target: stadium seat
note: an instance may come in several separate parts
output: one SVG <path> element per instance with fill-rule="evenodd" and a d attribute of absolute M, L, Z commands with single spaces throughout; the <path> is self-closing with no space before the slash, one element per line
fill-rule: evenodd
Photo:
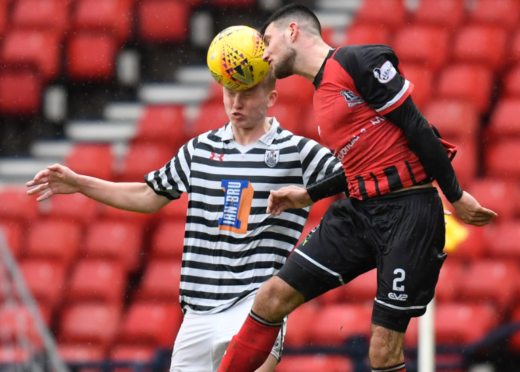
<path fill-rule="evenodd" d="M 490 105 L 492 87 L 493 85 L 493 76 L 490 70 L 482 66 L 475 65 L 455 64 L 449 66 L 442 70 L 438 79 L 437 94 L 438 98 L 442 98 L 448 100 L 452 100 L 465 101 L 474 104 L 475 108 L 482 114 L 488 110 Z"/>
<path fill-rule="evenodd" d="M 479 116 L 472 104 L 451 100 L 441 100 L 437 99 L 429 102 L 425 107 L 423 111 L 424 116 L 437 128 L 443 137 L 457 138 L 470 137 L 476 138 L 477 133 L 479 126 Z"/>
<path fill-rule="evenodd" d="M 280 99 L 275 105 L 268 110 L 267 117 L 275 117 L 279 123 L 281 127 L 297 135 L 304 135 L 303 130 L 299 128 L 301 128 L 301 123 L 305 107 L 291 100 Z"/>
<path fill-rule="evenodd" d="M 56 306 L 63 296 L 64 284 L 66 269 L 63 263 L 58 263 L 50 260 L 34 259 L 24 259 L 20 264 L 20 268 L 26 284 L 33 295 L 43 307 L 52 311 Z"/>
<path fill-rule="evenodd" d="M 312 343 L 312 340 L 309 326 L 314 320 L 318 316 L 319 306 L 316 305 L 315 300 L 304 304 L 295 309 L 288 317 L 287 330 L 285 336 L 284 346 L 291 347 L 304 347 Z"/>
<path fill-rule="evenodd" d="M 514 201 L 519 200 L 519 192 L 517 189 L 517 182 L 510 180 L 504 180 L 488 178 L 474 180 L 468 187 L 468 192 L 478 200 L 481 205 L 496 212 L 499 216 L 501 222 L 505 222 L 513 217 L 515 213 L 516 204 Z"/>
<path fill-rule="evenodd" d="M 42 341 L 38 333 L 33 319 L 30 312 L 26 307 L 17 304 L 9 305 L 5 304 L 0 307 L 0 327 L 2 334 L 1 344 L 17 343 L 20 337 L 26 336 L 28 341 L 34 344 L 38 347 L 42 347 Z"/>
<path fill-rule="evenodd" d="M 108 80 L 114 75 L 117 46 L 117 41 L 111 34 L 105 34 L 78 33 L 70 38 L 67 47 L 67 72 L 69 77 L 75 81 L 104 81 Z"/>
<path fill-rule="evenodd" d="M 185 226 L 185 222 L 181 220 L 171 220 L 162 222 L 152 236 L 150 255 L 154 258 L 168 258 L 180 260 L 182 256 L 184 244 Z"/>
<path fill-rule="evenodd" d="M 229 119 L 226 113 L 222 100 L 215 99 L 202 103 L 199 109 L 199 113 L 192 125 L 191 136 L 196 136 L 211 130 L 216 130 L 228 123 Z"/>
<path fill-rule="evenodd" d="M 16 222 L 16 220 L 7 219 L 5 220 L 0 220 L 0 230 L 3 234 L 5 240 L 11 252 L 16 259 L 20 256 L 22 250 L 23 240 L 22 227 L 20 223 Z"/>
<path fill-rule="evenodd" d="M 104 350 L 97 346 L 92 345 L 88 345 L 82 344 L 83 345 L 74 344 L 60 343 L 58 346 L 58 352 L 60 356 L 64 361 L 68 363 L 81 362 L 99 362 L 103 360 L 106 354 Z"/>
<path fill-rule="evenodd" d="M 494 260 L 479 260 L 471 263 L 465 273 L 464 279 L 461 283 L 460 291 L 461 299 L 476 302 L 489 301 L 493 303 L 500 312 L 508 310 L 516 296 L 520 276 L 520 272 L 515 262 Z M 496 290 L 500 287 L 500 291 Z"/>
<path fill-rule="evenodd" d="M 60 69 L 60 36 L 55 32 L 47 30 L 42 31 L 34 30 L 13 30 L 6 35 L 2 49 L 1 57 L 5 66 L 35 66 L 44 80 L 53 80 L 58 76 Z"/>
<path fill-rule="evenodd" d="M 408 80 L 414 84 L 414 88 L 411 95 L 414 102 L 419 109 L 422 109 L 430 101 L 433 90 L 433 72 L 427 67 L 422 66 L 418 64 L 402 63 L 404 64 L 399 64 L 399 70 L 403 73 L 407 80 Z"/>
<path fill-rule="evenodd" d="M 165 143 L 172 146 L 172 151 L 176 151 L 181 146 L 190 139 L 184 133 L 184 125 L 185 121 L 184 112 L 184 107 L 181 105 L 147 105 L 143 113 L 138 122 L 137 133 L 133 141 L 137 141 L 159 143 Z"/>
<path fill-rule="evenodd" d="M 48 204 L 43 209 L 42 214 L 48 217 L 82 223 L 93 221 L 98 213 L 98 202 L 95 201 L 79 193 L 67 195 L 55 195 L 48 199 Z"/>
<path fill-rule="evenodd" d="M 188 37 L 189 27 L 190 8 L 186 2 L 177 0 L 149 0 L 140 3 L 138 12 L 139 22 L 139 38 L 145 42 L 182 42 Z"/>
<path fill-rule="evenodd" d="M 184 222 L 186 221 L 186 216 L 188 207 L 188 203 L 189 199 L 187 193 L 182 193 L 180 198 L 176 200 L 172 201 L 166 206 L 162 208 L 159 212 L 154 215 L 154 219 L 158 222 L 161 222 L 167 220 L 176 220 Z"/>
<path fill-rule="evenodd" d="M 454 143 L 457 147 L 457 153 L 452 162 L 453 167 L 455 171 L 460 184 L 464 186 L 468 185 L 476 177 L 478 166 L 478 155 L 475 138 L 473 137 L 461 138 L 453 140 L 445 137 L 446 140 Z"/>
<path fill-rule="evenodd" d="M 74 306 L 66 308 L 62 314 L 59 336 L 60 343 L 67 343 L 100 347 L 104 355 L 112 343 L 117 333 L 119 326 L 121 315 L 119 307 L 114 305 L 98 304 L 79 304 Z"/>
<path fill-rule="evenodd" d="M 405 11 L 404 2 L 401 0 L 364 0 L 362 6 L 356 14 L 355 19 L 355 23 L 367 23 L 381 26 L 385 26 L 391 29 L 396 29 L 404 24 L 406 15 Z"/>
<path fill-rule="evenodd" d="M 16 346 L 10 345 L 0 346 L 0 364 L 14 366 L 23 365 L 29 362 L 30 356 L 28 350 L 24 348 Z"/>
<path fill-rule="evenodd" d="M 179 288 L 181 268 L 181 260 L 171 260 L 157 259 L 155 260 L 150 260 L 147 265 L 146 270 L 143 276 L 138 290 L 137 291 L 137 299 L 141 301 L 146 301 L 162 303 L 179 303 Z"/>
<path fill-rule="evenodd" d="M 131 222 L 139 226 L 139 228 L 144 228 L 154 216 L 151 214 L 132 212 L 123 210 L 115 208 L 102 204 L 100 207 L 100 213 L 103 219 L 113 221 L 126 221 Z"/>
<path fill-rule="evenodd" d="M 130 147 L 124 161 L 123 167 L 118 176 L 118 181 L 129 182 L 143 182 L 143 177 L 150 172 L 161 169 L 166 163 L 170 161 L 175 154 L 175 149 L 168 145 L 158 144 L 134 143 Z"/>
<path fill-rule="evenodd" d="M 345 40 L 344 45 L 354 45 L 375 44 L 379 44 L 388 45 L 390 41 L 390 35 L 389 31 L 385 28 L 377 25 L 363 24 L 353 24 L 345 29 Z"/>
<path fill-rule="evenodd" d="M 509 345 L 510 349 L 517 352 L 520 351 L 520 331 L 516 331 L 510 338 L 509 341 Z M 520 321 L 520 307 L 517 307 L 513 312 L 510 321 L 507 323 L 519 323 Z"/>
<path fill-rule="evenodd" d="M 497 225 L 486 228 L 484 235 L 488 254 L 494 258 L 517 260 L 520 258 L 520 224 L 516 219 L 511 221 L 505 221 Z"/>
<path fill-rule="evenodd" d="M 97 259 L 85 259 L 78 262 L 75 266 L 68 281 L 67 295 L 66 298 L 68 303 L 77 303 L 82 302 L 100 303 L 121 306 L 126 285 L 126 277 L 124 268 L 120 262 L 116 262 Z"/>
<path fill-rule="evenodd" d="M 434 72 L 444 65 L 448 56 L 448 51 L 449 33 L 445 30 L 436 27 L 417 25 L 400 28 L 397 32 L 394 39 L 393 47 L 400 61 L 405 64 L 417 64 L 423 68 L 427 68 Z M 408 71 L 405 68 L 405 73 Z"/>
<path fill-rule="evenodd" d="M 377 289 L 377 270 L 372 270 L 361 275 L 345 285 L 344 288 L 344 293 L 345 299 L 342 301 L 353 301 L 357 302 L 364 301 L 373 301 L 376 295 Z"/>
<path fill-rule="evenodd" d="M 456 259 L 469 260 L 476 260 L 480 259 L 485 256 L 486 252 L 486 246 L 484 240 L 484 228 L 470 225 L 463 224 L 462 222 L 459 222 L 467 232 L 467 236 L 465 240 L 461 241 L 455 248 L 454 251 L 447 251 L 449 257 Z M 471 186 L 471 182 L 464 182 L 460 184 L 466 185 L 466 183 Z M 482 204 L 485 206 L 487 204 Z"/>
<path fill-rule="evenodd" d="M 353 363 L 348 358 L 340 356 L 312 355 L 291 355 L 287 356 L 284 356 L 280 364 L 276 368 L 276 372 L 313 372 L 317 371 L 338 372 L 353 372 L 354 368 Z"/>
<path fill-rule="evenodd" d="M 340 197 L 336 195 L 323 199 L 322 199 L 312 205 L 309 215 L 309 219 L 321 219 L 326 212 L 333 203 L 340 199 Z"/>
<path fill-rule="evenodd" d="M 443 303 L 446 302 L 455 301 L 459 295 L 460 289 L 460 283 L 464 278 L 464 270 L 465 268 L 461 261 L 454 259 L 450 256 L 444 263 L 441 269 L 435 291 L 435 296 L 438 301 Z"/>
<path fill-rule="evenodd" d="M 514 29 L 518 26 L 520 13 L 520 3 L 515 0 L 503 0 L 499 1 L 491 0 L 479 0 L 470 16 L 470 21 L 474 23 L 478 23 L 495 25 L 510 30 Z"/>
<path fill-rule="evenodd" d="M 135 303 L 130 307 L 122 324 L 118 339 L 119 344 L 126 345 L 136 345 L 158 347 L 171 347 L 182 322 L 182 312 L 179 304 L 169 305 L 164 305 L 145 303 Z"/>
<path fill-rule="evenodd" d="M 465 15 L 465 0 L 422 0 L 414 14 L 414 22 L 419 25 L 429 25 L 442 27 L 448 30 L 455 30 L 463 22 Z"/>
<path fill-rule="evenodd" d="M 323 307 L 319 312 L 320 316 L 313 321 L 310 325 L 311 338 L 314 345 L 327 346 L 325 345 L 337 346 L 346 342 L 348 338 L 355 336 L 364 336 L 368 341 L 370 334 L 371 314 L 372 310 L 371 306 L 348 304 L 334 304 Z"/>
<path fill-rule="evenodd" d="M 498 102 L 491 116 L 489 125 L 486 129 L 486 141 L 495 142 L 501 139 L 515 138 L 520 138 L 520 122 L 515 118 L 518 118 L 520 114 L 520 98 L 505 98 Z"/>
<path fill-rule="evenodd" d="M 506 54 L 506 46 L 507 36 L 506 31 L 498 27 L 473 25 L 469 25 L 459 30 L 455 38 L 453 50 L 453 57 L 454 61 L 464 63 L 480 63 L 495 71 L 499 70 L 502 66 L 504 62 Z"/>
<path fill-rule="evenodd" d="M 504 93 L 505 97 L 512 98 L 520 98 L 520 64 L 516 64 L 507 74 L 503 79 L 504 87 Z"/>
<path fill-rule="evenodd" d="M 72 150 L 65 159 L 65 165 L 78 174 L 86 175 L 111 181 L 113 178 L 113 172 L 112 168 L 113 158 L 110 145 L 106 144 L 79 143 L 74 146 Z"/>
<path fill-rule="evenodd" d="M 83 257 L 109 259 L 120 262 L 123 266 L 125 270 L 133 271 L 138 268 L 142 246 L 143 236 L 143 228 L 137 224 L 129 221 L 110 221 L 106 220 L 90 224 L 87 229 L 82 253 Z"/>
<path fill-rule="evenodd" d="M 344 294 L 344 290 L 345 290 L 344 286 L 340 286 L 325 293 L 320 296 L 319 297 L 319 302 L 324 305 L 334 304 L 337 303 L 342 302 L 346 302 L 347 300 L 346 296 Z"/>
<path fill-rule="evenodd" d="M 498 143 L 486 146 L 485 153 L 486 175 L 507 179 L 518 179 L 520 176 L 520 139 L 504 139 Z"/>
<path fill-rule="evenodd" d="M 78 223 L 67 221 L 38 220 L 31 223 L 28 239 L 26 254 L 27 257 L 34 258 L 53 259 L 62 263 L 68 265 L 76 255 L 79 249 L 81 238 L 81 229 Z"/>
<path fill-rule="evenodd" d="M 295 102 L 301 105 L 312 105 L 312 101 L 315 89 L 313 85 L 309 81 L 302 77 L 297 75 L 292 75 L 292 76 L 282 79 L 276 81 L 276 89 L 279 94 L 279 101 L 290 101 Z M 274 105 L 278 105 L 278 102 Z"/>
<path fill-rule="evenodd" d="M 154 349 L 150 347 L 130 346 L 115 346 L 110 353 L 109 357 L 111 361 L 122 362 L 151 362 L 154 357 Z M 130 369 L 127 369 L 120 368 L 113 370 L 116 372 L 130 372 L 134 370 Z"/>
<path fill-rule="evenodd" d="M 113 34 L 116 38 L 116 44 L 121 45 L 130 38 L 132 30 L 132 10 L 133 0 L 77 0 L 77 2 L 73 18 L 73 22 L 75 31 L 98 32 Z M 92 44 L 92 52 L 95 48 Z M 85 53 L 90 53 L 86 49 Z M 99 45 L 102 46 L 101 42 Z"/>
<path fill-rule="evenodd" d="M 20 0 L 15 3 L 12 15 L 12 22 L 15 27 L 27 29 L 47 29 L 55 31 L 61 39 L 67 30 L 69 21 L 69 16 L 68 12 L 70 3 L 68 1 L 56 0 Z"/>
<path fill-rule="evenodd" d="M 511 64 L 516 64 L 520 62 L 520 27 L 514 34 L 511 42 L 508 49 L 508 57 L 507 61 Z"/>
<path fill-rule="evenodd" d="M 23 188 L 11 187 L 6 187 L 1 189 L 0 190 L 0 218 L 12 220 L 26 221 L 31 220 L 38 216 L 38 205 L 35 197 L 27 197 L 27 190 Z"/>
<path fill-rule="evenodd" d="M 11 70 L 3 69 L 0 73 L 0 114 L 11 116 L 28 116 L 36 114 L 41 106 L 42 80 L 41 76 L 35 71 L 31 69 Z"/>
<path fill-rule="evenodd" d="M 0 0 L 0 38 L 3 38 L 3 36 L 5 32 L 8 21 L 8 8 L 10 0 Z"/>

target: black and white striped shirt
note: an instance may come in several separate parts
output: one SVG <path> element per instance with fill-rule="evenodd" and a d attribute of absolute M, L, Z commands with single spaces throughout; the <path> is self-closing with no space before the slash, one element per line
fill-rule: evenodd
<path fill-rule="evenodd" d="M 261 284 L 278 272 L 301 235 L 310 208 L 288 210 L 277 216 L 266 214 L 267 202 L 270 191 L 289 185 L 306 186 L 341 168 L 341 164 L 329 150 L 312 140 L 295 135 L 281 127 L 273 117 L 270 130 L 257 141 L 247 146 L 243 146 L 234 141 L 231 124 L 203 134 L 191 140 L 180 149 L 174 158 L 162 168 L 145 176 L 145 181 L 158 194 L 173 200 L 178 198 L 182 192 L 188 192 L 189 196 L 180 287 L 180 299 L 183 309 L 199 313 L 216 313 L 231 307 L 236 302 L 257 291 Z"/>

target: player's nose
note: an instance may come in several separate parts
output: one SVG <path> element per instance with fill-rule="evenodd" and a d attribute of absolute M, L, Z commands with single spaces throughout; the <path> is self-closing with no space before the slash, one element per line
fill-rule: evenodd
<path fill-rule="evenodd" d="M 269 53 L 268 53 L 267 49 L 265 49 L 262 57 L 263 61 L 268 62 L 269 57 Z"/>

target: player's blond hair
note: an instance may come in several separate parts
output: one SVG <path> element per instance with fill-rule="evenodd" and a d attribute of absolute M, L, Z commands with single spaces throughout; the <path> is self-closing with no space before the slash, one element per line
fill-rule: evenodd
<path fill-rule="evenodd" d="M 276 85 L 276 78 L 274 74 L 273 68 L 269 68 L 269 69 L 265 76 L 258 85 L 269 92 L 275 89 Z"/>

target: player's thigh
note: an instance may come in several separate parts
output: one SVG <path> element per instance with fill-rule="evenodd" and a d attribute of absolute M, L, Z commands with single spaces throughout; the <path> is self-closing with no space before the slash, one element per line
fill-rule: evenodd
<path fill-rule="evenodd" d="M 293 252 L 286 263 L 277 275 L 305 297 L 305 301 L 309 301 L 318 296 L 330 290 L 347 283 L 356 277 L 376 267 L 376 261 L 375 252 L 366 243 L 363 238 L 365 226 L 360 222 L 359 213 L 352 205 L 350 200 L 344 199 L 332 204 L 327 211 L 320 223 Z"/>
<path fill-rule="evenodd" d="M 442 202 L 435 189 L 417 192 L 411 197 L 404 199 L 400 208 L 400 213 L 393 215 L 399 223 L 391 228 L 393 232 L 389 239 L 391 245 L 378 255 L 378 287 L 372 320 L 374 324 L 400 332 L 405 332 L 410 318 L 423 315 L 427 305 L 433 297 L 440 270 L 447 255 L 443 251 L 445 240 L 445 229 Z"/>
<path fill-rule="evenodd" d="M 184 319 L 176 338 L 173 349 L 170 372 L 206 372 L 212 370 L 212 352 L 213 341 L 215 334 L 215 319 L 218 314 L 210 315 L 203 315 L 186 313 Z"/>

